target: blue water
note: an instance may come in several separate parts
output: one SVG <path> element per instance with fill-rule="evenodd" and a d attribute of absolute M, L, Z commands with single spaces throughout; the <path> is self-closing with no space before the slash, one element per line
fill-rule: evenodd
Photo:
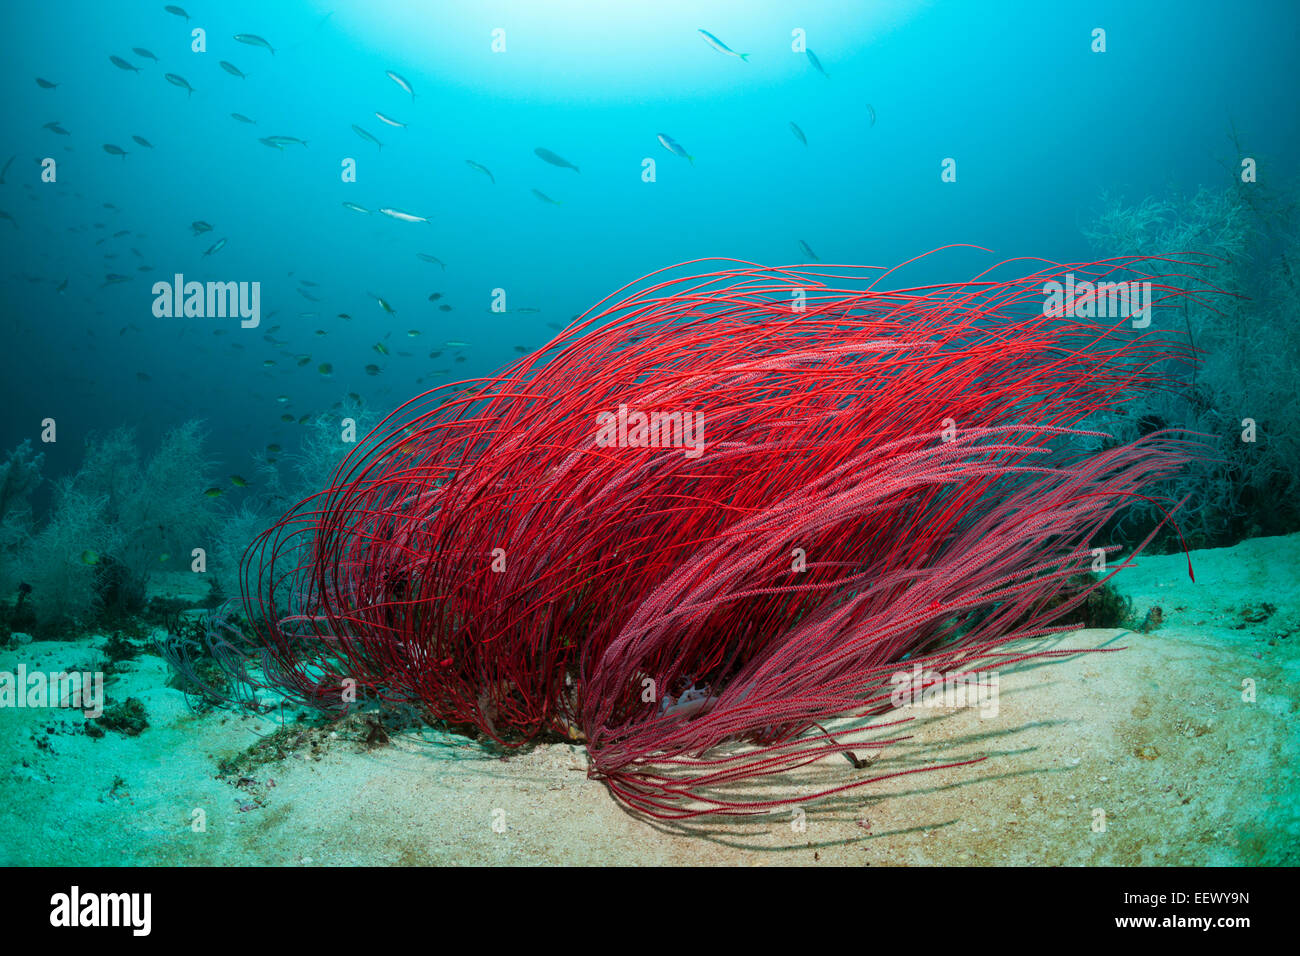
<path fill-rule="evenodd" d="M 1269 177 L 1294 170 L 1300 136 L 1294 104 L 1299 8 L 1294 3 L 652 3 L 183 2 L 188 22 L 153 2 L 4 5 L 3 161 L 14 155 L 0 191 L 4 328 L 0 448 L 35 435 L 43 418 L 58 420 L 60 442 L 45 448 L 47 475 L 75 468 L 90 432 L 130 423 L 147 449 L 167 427 L 196 416 L 207 421 L 213 454 L 234 470 L 268 442 L 292 446 L 295 428 L 279 416 L 317 414 L 353 391 L 382 413 L 437 383 L 491 373 L 618 286 L 673 262 L 718 255 L 775 264 L 801 261 L 800 239 L 824 261 L 888 266 L 947 243 L 975 243 L 1005 257 L 1088 258 L 1081 232 L 1105 189 L 1132 200 L 1226 182 L 1237 160 L 1227 135 L 1234 125 Z M 155 318 L 151 285 L 178 272 L 189 281 L 261 282 L 261 327 L 243 330 L 230 318 Z M 912 271 L 911 280 L 960 280 L 995 258 L 956 252 Z M 792 48 L 792 30 L 802 30 L 828 75 Z M 550 149 L 582 168 L 580 173 L 542 163 L 533 148 Z M 430 224 L 395 221 L 372 211 L 390 206 L 430 218 Z M 709 48 L 701 27 L 749 58 L 747 63 Z M 506 290 L 507 306 L 541 313 L 490 313 L 494 288 Z M 689 164 L 658 145 L 662 131 L 696 158 Z M 275 134 L 308 141 L 276 151 L 257 140 Z M 237 32 L 264 36 L 276 53 L 234 41 Z M 1089 51 L 1094 27 L 1107 30 L 1107 52 Z M 940 162 L 956 159 L 957 183 L 941 182 Z M 41 182 L 40 159 L 56 161 L 57 182 Z M 391 69 L 411 82 L 414 99 L 384 74 Z M 355 123 L 384 141 L 382 150 L 355 135 Z M 342 163 L 355 159 L 358 182 L 342 182 Z M 194 28 L 206 31 L 206 53 L 191 50 Z M 164 72 L 185 77 L 194 94 L 164 81 Z M 654 160 L 655 182 L 643 181 L 643 160 Z M 343 208 L 347 200 L 372 209 L 368 217 Z M 194 236 L 192 221 L 210 222 L 214 231 Z M 492 50 L 495 29 L 504 30 L 505 51 Z M 247 78 L 227 74 L 218 61 L 231 61 Z M 386 127 L 376 110 L 409 125 Z M 496 185 L 465 160 L 489 167 Z M 140 72 L 112 65 L 118 55 Z"/>

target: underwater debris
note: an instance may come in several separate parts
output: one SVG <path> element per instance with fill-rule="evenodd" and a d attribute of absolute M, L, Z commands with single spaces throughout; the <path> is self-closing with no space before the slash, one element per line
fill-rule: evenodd
<path fill-rule="evenodd" d="M 1142 621 L 1136 629 L 1141 632 L 1146 633 L 1152 633 L 1164 624 L 1164 610 L 1159 606 L 1153 606 L 1146 613 Z"/>
<path fill-rule="evenodd" d="M 107 706 L 101 716 L 86 723 L 95 725 L 100 729 L 118 732 L 128 736 L 137 736 L 149 727 L 145 706 L 138 698 L 128 697 L 124 702 Z"/>
<path fill-rule="evenodd" d="M 1237 614 L 1238 622 L 1235 628 L 1242 629 L 1248 625 L 1262 623 L 1270 618 L 1277 610 L 1277 606 L 1269 602 L 1249 602 L 1241 606 Z"/>

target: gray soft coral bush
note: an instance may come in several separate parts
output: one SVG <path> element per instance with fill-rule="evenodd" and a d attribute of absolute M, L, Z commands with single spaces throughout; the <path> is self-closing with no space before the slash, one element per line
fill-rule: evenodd
<path fill-rule="evenodd" d="M 1216 190 L 1204 188 L 1192 195 L 1127 204 L 1107 196 L 1102 212 L 1084 233 L 1103 256 L 1203 254 L 1203 265 L 1183 270 L 1182 286 L 1191 292 L 1212 288 L 1229 293 L 1188 297 L 1177 311 L 1165 312 L 1160 320 L 1189 335 L 1203 359 L 1198 369 L 1176 369 L 1187 385 L 1181 392 L 1152 395 L 1141 405 L 1114 409 L 1099 416 L 1096 424 L 1125 442 L 1160 427 L 1178 427 L 1209 436 L 1210 450 L 1163 490 L 1172 500 L 1188 499 L 1177 520 L 1193 547 L 1226 546 L 1248 537 L 1300 530 L 1300 446 L 1295 429 L 1300 412 L 1300 290 L 1295 269 L 1300 263 L 1300 237 L 1294 200 L 1252 192 L 1253 183 Z M 1137 504 L 1119 527 L 1123 540 L 1139 541 L 1161 517 L 1158 509 Z M 1255 423 L 1255 442 L 1243 441 L 1247 419 Z M 1171 531 L 1164 532 L 1163 544 L 1174 545 Z M 1153 260 L 1152 271 L 1169 272 Z"/>
<path fill-rule="evenodd" d="M 121 532 L 107 518 L 107 497 L 79 488 L 73 479 L 65 479 L 57 483 L 49 519 L 31 541 L 24 557 L 24 581 L 32 587 L 30 602 L 41 636 L 54 637 L 89 623 L 101 608 L 98 582 L 101 575 L 100 556 L 112 554 L 121 542 Z"/>
<path fill-rule="evenodd" d="M 0 599 L 10 598 L 23 579 L 21 556 L 30 541 L 34 520 L 30 496 L 41 483 L 44 454 L 33 452 L 31 440 L 26 440 L 13 449 L 0 465 Z"/>
<path fill-rule="evenodd" d="M 162 566 L 188 565 L 194 547 L 211 550 L 210 538 L 215 516 L 211 501 L 204 493 L 213 481 L 213 465 L 205 459 L 204 437 L 198 422 L 188 422 L 165 434 L 156 453 L 150 457 L 117 503 L 115 520 L 125 533 L 125 540 L 118 557 L 137 581 L 146 581 L 152 572 Z"/>
<path fill-rule="evenodd" d="M 58 483 L 48 518 L 20 557 L 25 581 L 32 586 L 31 599 L 41 631 L 51 634 L 64 632 L 105 613 L 128 613 L 141 608 L 150 576 L 156 569 L 188 565 L 192 548 L 210 549 L 214 512 L 204 490 L 210 482 L 211 467 L 204 457 L 203 436 L 198 423 L 191 422 L 168 431 L 156 452 L 143 462 L 132 431 L 120 429 L 92 439 L 80 470 Z"/>

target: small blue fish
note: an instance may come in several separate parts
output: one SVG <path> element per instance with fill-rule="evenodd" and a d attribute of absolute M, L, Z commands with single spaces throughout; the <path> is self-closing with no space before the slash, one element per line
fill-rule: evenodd
<path fill-rule="evenodd" d="M 187 95 L 191 95 L 195 91 L 186 80 L 178 74 L 167 73 L 163 75 L 169 83 L 187 90 Z"/>
<path fill-rule="evenodd" d="M 580 173 L 580 171 L 578 167 L 559 155 L 548 149 L 542 147 L 538 147 L 533 151 L 538 157 L 549 164 L 562 168 L 568 168 Z"/>
<path fill-rule="evenodd" d="M 257 35 L 251 34 L 236 34 L 232 38 L 239 42 L 252 46 L 264 48 L 274 55 L 274 50 L 267 40 Z"/>
<path fill-rule="evenodd" d="M 825 77 L 829 77 L 815 54 L 810 48 L 805 51 L 808 59 L 814 68 Z"/>
<path fill-rule="evenodd" d="M 474 169 L 483 173 L 488 176 L 493 185 L 495 183 L 495 179 L 491 171 L 484 166 L 472 160 L 466 160 L 467 165 Z"/>
<path fill-rule="evenodd" d="M 792 121 L 788 124 L 794 134 L 804 146 L 807 146 L 807 139 L 800 127 Z"/>

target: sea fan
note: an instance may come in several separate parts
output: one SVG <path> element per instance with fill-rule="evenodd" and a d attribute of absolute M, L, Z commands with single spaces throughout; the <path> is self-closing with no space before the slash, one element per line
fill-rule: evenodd
<path fill-rule="evenodd" d="M 592 308 L 554 341 L 492 378 L 436 389 L 395 411 L 339 468 L 329 489 L 300 505 L 250 547 L 243 568 L 246 609 L 277 684 L 306 703 L 335 707 L 357 695 L 417 705 L 429 718 L 472 727 L 506 747 L 553 735 L 587 742 L 592 772 L 631 808 L 658 818 L 756 812 L 867 785 L 882 774 L 830 779 L 813 793 L 756 795 L 736 789 L 837 753 L 889 743 L 860 735 L 862 720 L 891 712 L 891 675 L 921 662 L 929 671 L 991 669 L 1044 653 L 1011 643 L 1058 632 L 1086 592 L 1061 600 L 1063 583 L 1119 548 L 1097 538 L 1112 517 L 1198 450 L 1186 437 L 1161 431 L 1126 446 L 1089 451 L 1102 437 L 1084 427 L 1088 415 L 1169 383 L 1167 369 L 1195 358 L 1158 320 L 1139 331 L 1125 318 L 1078 318 L 1044 307 L 1048 283 L 1114 282 L 1133 275 L 1136 260 L 1038 268 L 1029 275 L 884 291 L 887 272 L 848 267 L 768 268 L 729 260 L 724 270 L 681 278 L 649 277 Z M 1074 315 L 1094 316 L 1105 304 L 1105 291 L 1080 285 Z M 1137 275 L 1150 286 L 1157 317 L 1178 292 L 1155 276 Z M 824 728 L 834 718 L 857 719 L 858 733 Z"/>

